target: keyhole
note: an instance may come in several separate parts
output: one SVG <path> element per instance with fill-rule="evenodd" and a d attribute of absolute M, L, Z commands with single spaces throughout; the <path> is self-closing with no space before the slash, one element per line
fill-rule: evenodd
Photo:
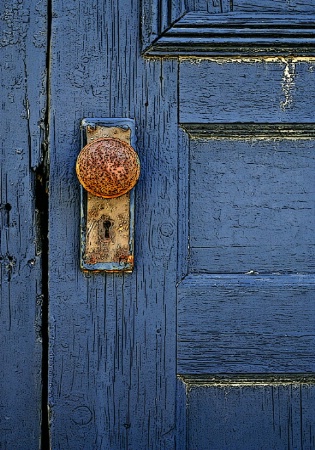
<path fill-rule="evenodd" d="M 109 239 L 110 237 L 110 229 L 112 225 L 112 222 L 110 220 L 106 220 L 104 223 L 104 229 L 105 239 Z"/>

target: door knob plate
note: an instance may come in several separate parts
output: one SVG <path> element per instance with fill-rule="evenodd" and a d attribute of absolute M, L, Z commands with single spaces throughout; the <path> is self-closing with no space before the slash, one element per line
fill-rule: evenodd
<path fill-rule="evenodd" d="M 104 198 L 100 196 L 106 191 L 106 178 L 103 182 L 104 189 L 97 186 L 98 179 L 105 178 L 99 173 L 97 168 L 88 168 L 91 172 L 87 178 L 95 177 L 92 181 L 92 189 L 86 185 L 90 181 L 82 182 L 81 188 L 81 267 L 83 271 L 106 272 L 132 272 L 134 264 L 134 188 L 126 192 L 126 187 L 119 179 L 117 183 L 119 196 L 114 198 Z M 106 165 L 106 157 L 108 153 L 108 164 L 112 166 L 115 147 L 118 151 L 126 152 L 127 156 L 118 154 L 118 163 L 124 161 L 118 175 L 123 171 L 123 177 L 125 181 L 128 162 L 135 165 L 132 169 L 132 174 L 128 189 L 134 185 L 138 178 L 140 169 L 138 157 L 134 150 L 136 146 L 135 123 L 133 119 L 111 119 L 85 118 L 81 124 L 83 149 L 78 159 L 77 166 L 77 172 L 80 157 L 86 148 L 94 150 L 101 146 L 101 157 Z M 81 182 L 84 175 L 81 163 L 81 178 L 78 172 L 78 177 Z M 113 197 L 113 186 L 111 186 L 108 196 Z M 115 175 L 108 174 L 111 179 L 115 178 Z M 93 192 L 93 187 L 96 183 L 96 192 Z M 106 166 L 105 171 L 110 168 Z"/>

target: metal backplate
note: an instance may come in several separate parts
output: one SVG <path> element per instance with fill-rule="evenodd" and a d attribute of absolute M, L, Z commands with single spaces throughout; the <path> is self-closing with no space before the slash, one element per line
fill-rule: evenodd
<path fill-rule="evenodd" d="M 134 263 L 134 189 L 119 197 L 106 199 L 94 196 L 87 192 L 81 185 L 81 269 L 89 271 L 102 271 L 111 272 L 126 271 L 132 272 Z M 135 122 L 131 119 L 118 119 L 86 118 L 81 122 L 82 136 L 82 147 L 96 139 L 103 137 L 109 137 L 119 139 L 129 144 L 135 149 L 136 145 L 135 128 Z"/>

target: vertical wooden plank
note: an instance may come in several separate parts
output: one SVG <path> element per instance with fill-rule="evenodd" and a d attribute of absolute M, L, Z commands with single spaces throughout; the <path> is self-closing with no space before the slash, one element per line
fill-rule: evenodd
<path fill-rule="evenodd" d="M 0 2 L 0 84 L 2 96 L 0 130 L 2 138 L 0 145 L 0 321 L 0 340 L 1 344 L 0 361 L 0 449 L 35 449 L 40 447 L 41 381 L 41 307 L 42 301 L 40 236 L 36 231 L 39 212 L 35 197 L 36 171 L 40 163 L 45 107 L 45 81 L 47 37 L 46 2 L 36 2 L 11 0 Z"/>
<path fill-rule="evenodd" d="M 50 217 L 50 343 L 50 396 L 52 448 L 144 449 L 183 449 L 182 442 L 177 440 L 176 419 L 176 313 L 177 215 L 177 90 L 178 69 L 177 61 L 146 61 L 140 55 L 140 2 L 121 0 L 99 2 L 88 5 L 83 1 L 55 3 L 53 14 L 52 68 L 50 140 L 51 144 Z M 141 177 L 136 187 L 135 252 L 135 268 L 133 274 L 83 275 L 79 269 L 79 186 L 74 170 L 76 157 L 80 149 L 80 119 L 91 116 L 135 118 L 137 125 L 138 151 L 141 161 Z"/>

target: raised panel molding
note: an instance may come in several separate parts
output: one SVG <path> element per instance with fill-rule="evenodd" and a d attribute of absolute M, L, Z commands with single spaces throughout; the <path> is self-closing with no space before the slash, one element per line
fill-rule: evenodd
<path fill-rule="evenodd" d="M 166 31 L 172 27 L 172 24 L 179 20 L 186 12 L 185 4 L 184 0 L 147 0 L 142 2 L 142 44 L 145 51 L 151 48 L 151 47 Z"/>
<path fill-rule="evenodd" d="M 172 2 L 167 2 L 162 9 L 158 0 L 152 0 L 151 7 L 144 5 L 143 20 L 143 40 L 145 56 L 183 56 L 232 57 L 279 56 L 292 57 L 315 56 L 315 14 L 311 13 L 305 14 L 296 14 L 262 13 L 253 11 L 253 13 L 241 12 L 233 12 L 221 14 L 213 14 L 206 12 L 190 12 L 184 13 L 184 8 L 182 4 L 176 8 L 172 7 Z"/>

